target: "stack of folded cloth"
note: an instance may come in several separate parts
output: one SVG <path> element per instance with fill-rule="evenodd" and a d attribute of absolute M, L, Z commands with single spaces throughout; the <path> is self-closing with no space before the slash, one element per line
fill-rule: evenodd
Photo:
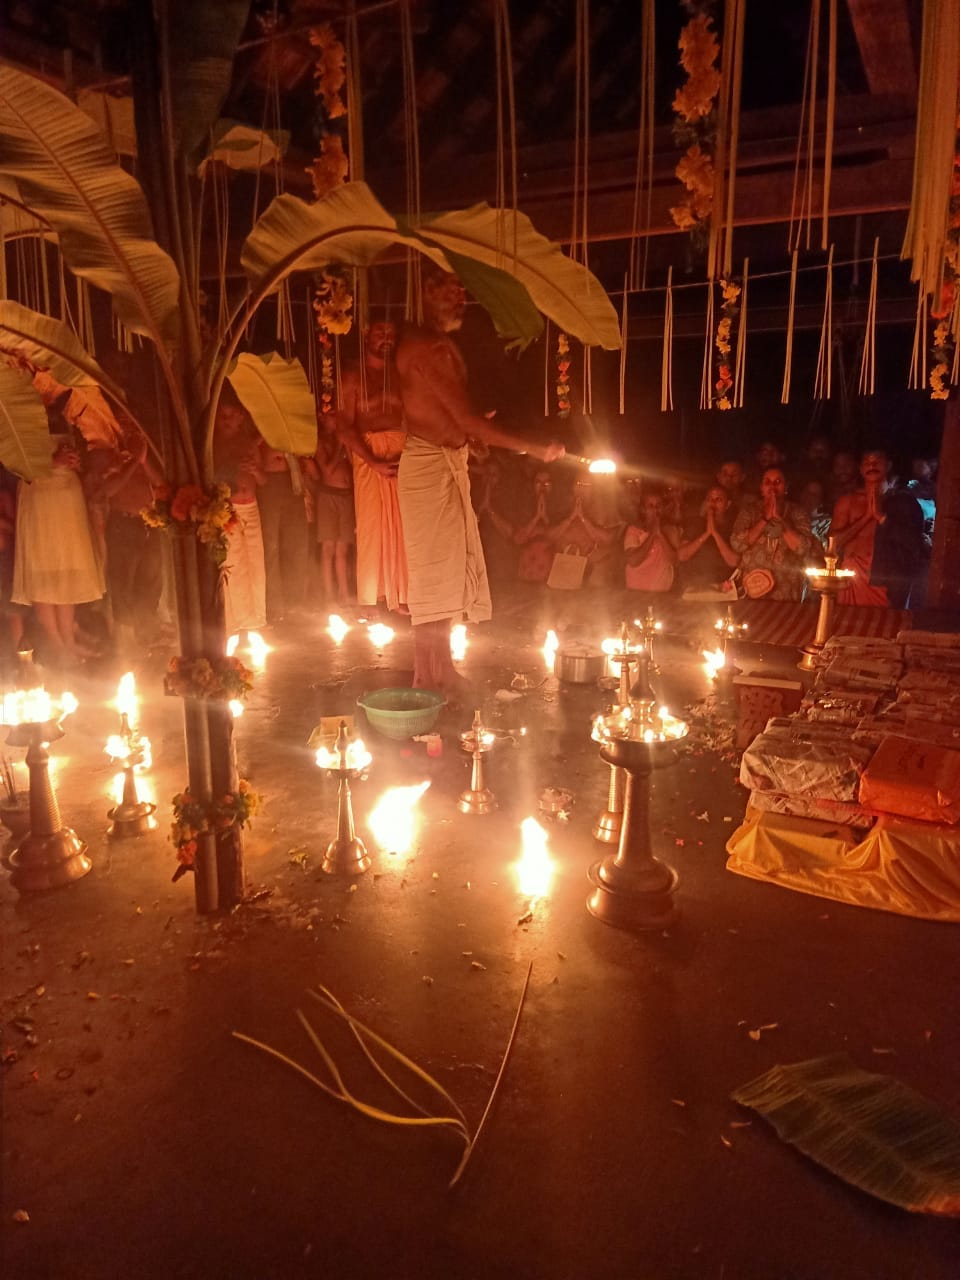
<path fill-rule="evenodd" d="M 849 728 L 843 725 L 778 718 L 771 721 L 745 752 L 741 760 L 740 783 L 751 790 L 751 802 L 754 808 L 831 821 L 862 827 L 871 825 L 874 817 L 859 804 L 860 779 L 873 754 L 873 747 L 852 741 Z"/>

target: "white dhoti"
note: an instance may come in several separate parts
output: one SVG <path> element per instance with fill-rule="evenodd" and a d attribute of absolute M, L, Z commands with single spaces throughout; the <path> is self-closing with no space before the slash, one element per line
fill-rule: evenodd
<path fill-rule="evenodd" d="M 471 503 L 467 445 L 457 449 L 435 445 L 409 434 L 399 464 L 398 491 L 409 578 L 407 601 L 414 626 L 464 616 L 471 622 L 489 621 L 492 611 L 488 580 L 476 516 Z"/>
<path fill-rule="evenodd" d="M 65 605 L 87 603 L 100 599 L 105 591 L 103 569 L 94 547 L 83 489 L 77 474 L 68 468 L 55 467 L 50 473 L 29 483 L 21 481 L 19 486 L 14 554 L 13 602 L 20 604 L 44 603 Z"/>
<path fill-rule="evenodd" d="M 224 566 L 225 576 L 224 596 L 226 629 L 228 635 L 247 630 L 260 630 L 266 623 L 265 587 L 266 583 L 263 540 L 258 504 L 254 502 L 235 503 L 236 523 L 227 533 L 227 554 Z"/>

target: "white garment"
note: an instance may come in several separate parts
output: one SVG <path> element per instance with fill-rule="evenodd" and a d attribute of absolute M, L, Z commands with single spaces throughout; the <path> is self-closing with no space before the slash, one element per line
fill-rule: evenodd
<path fill-rule="evenodd" d="M 103 568 L 94 548 L 82 485 L 76 472 L 64 467 L 54 467 L 50 474 L 29 482 L 21 480 L 18 489 L 12 601 L 19 604 L 79 604 L 99 600 L 105 593 Z"/>
<path fill-rule="evenodd" d="M 224 595 L 226 628 L 228 636 L 243 630 L 259 630 L 266 625 L 265 589 L 266 583 L 263 541 L 259 510 L 256 500 L 248 503 L 235 503 L 236 523 L 226 534 L 228 547 L 224 568 L 225 576 Z"/>
<path fill-rule="evenodd" d="M 490 620 L 491 600 L 482 546 L 476 516 L 471 503 L 467 446 L 448 449 L 408 435 L 398 468 L 398 493 L 409 577 L 407 599 L 413 625 L 465 617 L 473 622 Z"/>

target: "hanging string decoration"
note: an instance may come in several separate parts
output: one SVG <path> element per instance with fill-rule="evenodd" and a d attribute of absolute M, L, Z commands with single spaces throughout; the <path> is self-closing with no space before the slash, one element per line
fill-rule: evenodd
<path fill-rule="evenodd" d="M 960 260 L 960 93 L 960 0 L 943 0 L 923 6 L 923 18 L 913 186 L 910 209 L 901 257 L 911 259 L 911 276 L 930 303 L 930 315 L 935 322 L 932 338 L 932 366 L 928 377 L 932 398 L 946 399 L 956 363 L 959 312 L 955 304 Z"/>
<path fill-rule="evenodd" d="M 878 258 L 879 238 L 875 238 L 871 266 L 871 273 L 864 338 L 858 386 L 859 395 L 873 395 L 875 391 L 877 298 L 878 294 Z"/>
<path fill-rule="evenodd" d="M 686 74 L 686 80 L 674 97 L 673 110 L 677 118 L 673 130 L 675 141 L 685 150 L 674 172 L 686 190 L 684 201 L 669 210 L 674 222 L 680 230 L 689 231 L 695 247 L 704 249 L 713 208 L 715 178 L 713 160 L 716 124 L 716 103 L 720 88 L 720 72 L 717 65 L 720 54 L 720 46 L 713 24 L 714 0 L 684 0 L 685 6 L 693 15 L 683 28 L 679 37 L 680 63 Z"/>
<path fill-rule="evenodd" d="M 571 359 L 569 339 L 565 332 L 558 332 L 556 357 L 557 377 L 556 388 L 558 417 L 564 418 L 568 416 L 571 408 L 570 389 L 570 373 Z"/>
<path fill-rule="evenodd" d="M 734 384 L 733 370 L 731 365 L 730 356 L 732 348 L 732 326 L 739 312 L 739 301 L 741 293 L 741 286 L 736 280 L 720 278 L 721 300 L 721 317 L 718 323 L 714 343 L 717 355 L 714 407 L 720 410 L 730 410 L 733 406 L 731 395 Z"/>
<path fill-rule="evenodd" d="M 642 0 L 641 19 L 641 38 L 642 56 L 640 76 L 640 112 L 632 226 L 628 274 L 630 289 L 637 290 L 646 287 L 646 272 L 650 234 L 654 163 L 655 66 L 656 54 L 655 0 Z M 643 223 L 645 229 L 642 268 L 639 260 L 638 247 L 641 225 L 641 192 L 646 196 Z"/>
<path fill-rule="evenodd" d="M 834 245 L 829 248 L 826 271 L 824 306 L 815 380 L 814 399 L 830 399 L 832 394 L 833 324 L 833 275 Z"/>
<path fill-rule="evenodd" d="M 661 411 L 674 410 L 673 395 L 672 357 L 673 349 L 673 325 L 674 317 L 672 276 L 673 268 L 671 264 L 668 269 L 665 297 L 663 339 L 661 373 Z"/>
<path fill-rule="evenodd" d="M 960 87 L 958 87 L 955 140 L 947 227 L 943 251 L 943 263 L 939 298 L 931 307 L 931 317 L 935 322 L 932 339 L 932 364 L 929 380 L 932 399 L 943 400 L 948 397 L 950 383 L 956 382 L 956 358 L 960 326 L 960 219 Z"/>

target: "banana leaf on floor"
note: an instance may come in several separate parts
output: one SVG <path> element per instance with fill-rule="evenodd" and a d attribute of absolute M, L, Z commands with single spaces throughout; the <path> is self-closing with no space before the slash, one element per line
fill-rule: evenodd
<path fill-rule="evenodd" d="M 862 1070 L 843 1054 L 775 1067 L 732 1093 L 732 1099 L 764 1116 L 783 1139 L 852 1185 L 908 1211 L 960 1217 L 960 1122 L 895 1078 Z"/>

